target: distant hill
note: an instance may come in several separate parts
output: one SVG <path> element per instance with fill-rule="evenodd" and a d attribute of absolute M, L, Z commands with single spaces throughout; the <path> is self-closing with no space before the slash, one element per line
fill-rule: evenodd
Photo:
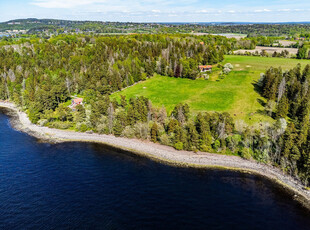
<path fill-rule="evenodd" d="M 266 36 L 292 36 L 306 33 L 310 33 L 310 22 L 295 22 L 273 23 L 232 22 L 213 22 L 183 23 L 185 22 L 171 23 L 168 22 L 164 23 L 144 23 L 122 22 L 85 21 L 62 20 L 56 19 L 43 19 L 29 18 L 27 19 L 18 19 L 0 23 L 0 32 L 10 31 L 14 30 L 21 31 L 19 30 L 27 31 L 28 34 L 47 33 L 66 33 L 70 32 L 97 33 L 119 33 L 121 34 L 136 33 L 213 33 L 220 34 L 227 33 L 231 33 L 246 34 L 252 36 L 257 36 L 261 35 Z"/>

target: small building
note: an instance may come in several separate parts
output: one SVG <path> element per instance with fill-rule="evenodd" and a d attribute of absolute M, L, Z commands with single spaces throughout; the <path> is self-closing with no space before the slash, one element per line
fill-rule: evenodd
<path fill-rule="evenodd" d="M 200 45 L 204 45 L 204 42 L 200 42 Z"/>
<path fill-rule="evenodd" d="M 75 98 L 74 100 L 73 98 L 71 105 L 69 107 L 73 110 L 75 111 L 76 106 L 79 105 L 83 105 L 83 98 Z"/>
<path fill-rule="evenodd" d="M 212 65 L 199 65 L 200 72 L 212 72 Z"/>

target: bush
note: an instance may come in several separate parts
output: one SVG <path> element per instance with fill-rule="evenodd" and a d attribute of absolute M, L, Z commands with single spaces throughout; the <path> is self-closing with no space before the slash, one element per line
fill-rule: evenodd
<path fill-rule="evenodd" d="M 212 145 L 212 146 L 216 151 L 219 150 L 219 149 L 221 145 L 220 141 L 217 139 Z"/>
<path fill-rule="evenodd" d="M 80 127 L 80 131 L 82 132 L 86 132 L 88 129 L 87 125 L 84 123 L 82 123 Z"/>
<path fill-rule="evenodd" d="M 252 159 L 252 155 L 251 154 L 252 150 L 248 148 L 243 148 L 239 153 L 241 157 L 248 160 Z"/>
<path fill-rule="evenodd" d="M 174 147 L 175 147 L 176 150 L 183 150 L 183 143 L 181 142 L 177 142 Z"/>
<path fill-rule="evenodd" d="M 200 145 L 200 150 L 203 152 L 210 152 L 211 150 L 211 148 L 204 144 Z"/>
<path fill-rule="evenodd" d="M 101 134 L 108 134 L 109 132 L 107 125 L 103 123 L 99 124 L 96 128 L 96 131 Z"/>
<path fill-rule="evenodd" d="M 134 125 L 135 136 L 141 139 L 149 139 L 149 135 L 150 131 L 149 129 L 150 129 L 148 124 L 146 123 L 139 122 Z"/>
<path fill-rule="evenodd" d="M 47 126 L 51 128 L 62 129 L 68 129 L 72 127 L 72 123 L 70 122 L 65 122 L 57 121 L 56 122 L 46 123 L 49 125 Z"/>
<path fill-rule="evenodd" d="M 40 126 L 45 126 L 48 122 L 48 120 L 46 119 L 42 119 L 40 120 L 36 123 Z"/>
<path fill-rule="evenodd" d="M 126 126 L 124 130 L 123 130 L 121 135 L 122 137 L 133 138 L 135 137 L 135 133 L 134 129 L 130 126 Z"/>
<path fill-rule="evenodd" d="M 75 127 L 76 130 L 81 132 L 85 132 L 90 129 L 90 126 L 85 122 L 80 122 L 82 123 L 77 123 Z"/>

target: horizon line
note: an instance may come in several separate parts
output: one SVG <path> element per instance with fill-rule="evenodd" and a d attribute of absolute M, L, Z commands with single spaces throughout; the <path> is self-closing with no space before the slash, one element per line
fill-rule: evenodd
<path fill-rule="evenodd" d="M 212 21 L 188 22 L 174 21 L 176 22 L 170 21 L 161 21 L 163 22 L 157 21 L 111 21 L 105 20 L 107 21 L 95 20 L 87 20 L 89 19 L 82 20 L 70 19 L 50 18 L 19 18 L 15 19 L 12 19 L 4 21 L 0 21 L 0 23 L 5 23 L 13 21 L 24 20 L 54 20 L 65 21 L 86 22 L 106 22 L 127 23 L 144 23 L 165 24 L 173 24 L 177 23 L 181 24 L 204 24 L 221 23 L 225 23 L 229 24 L 232 23 L 239 24 L 237 23 L 252 24 L 300 24 L 305 23 L 310 24 L 310 21 L 278 21 L 274 22 L 266 21 L 250 22 L 252 21 Z"/>

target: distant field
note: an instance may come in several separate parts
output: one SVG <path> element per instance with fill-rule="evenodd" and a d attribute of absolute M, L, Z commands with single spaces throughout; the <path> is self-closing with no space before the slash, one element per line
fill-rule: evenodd
<path fill-rule="evenodd" d="M 230 113 L 236 119 L 243 119 L 248 123 L 254 123 L 265 120 L 272 120 L 259 112 L 264 107 L 259 103 L 259 99 L 264 100 L 254 89 L 254 84 L 259 78 L 261 73 L 271 66 L 277 67 L 282 66 L 283 69 L 288 69 L 293 67 L 300 63 L 304 66 L 310 62 L 306 60 L 301 60 L 278 58 L 250 57 L 246 56 L 236 56 L 230 55 L 225 57 L 225 63 L 232 63 L 235 69 L 224 79 L 216 81 L 208 80 L 192 80 L 180 78 L 172 78 L 158 75 L 137 84 L 122 91 L 113 94 L 111 98 L 119 98 L 120 95 L 124 95 L 128 98 L 138 96 L 144 96 L 149 98 L 155 106 L 160 107 L 164 104 L 170 112 L 175 105 L 181 102 L 185 102 L 189 104 L 192 111 L 196 112 L 203 111 L 217 111 L 221 112 L 226 111 Z M 211 79 L 217 79 L 212 76 Z"/>
<path fill-rule="evenodd" d="M 271 47 L 256 46 L 256 48 L 252 50 L 238 50 L 234 51 L 234 54 L 243 54 L 247 52 L 253 53 L 257 52 L 256 51 L 260 53 L 261 52 L 264 50 L 269 54 L 273 54 L 275 51 L 279 53 L 280 53 L 285 50 L 287 50 L 293 57 L 293 55 L 297 55 L 298 51 L 298 49 L 296 48 L 287 48 Z"/>

